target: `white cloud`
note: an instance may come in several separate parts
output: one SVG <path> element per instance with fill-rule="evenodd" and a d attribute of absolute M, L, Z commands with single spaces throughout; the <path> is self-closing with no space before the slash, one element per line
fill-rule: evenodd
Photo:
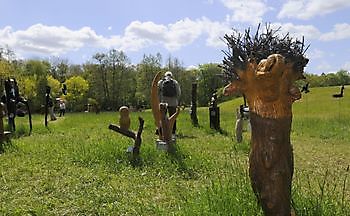
<path fill-rule="evenodd" d="M 326 33 L 322 35 L 321 34 L 320 40 L 327 41 L 334 40 L 349 39 L 350 37 L 350 24 L 344 23 L 340 24 L 338 24 L 334 25 L 333 31 L 331 32 Z"/>
<path fill-rule="evenodd" d="M 111 29 L 112 31 L 112 26 L 109 26 L 107 29 L 110 31 Z"/>
<path fill-rule="evenodd" d="M 224 34 L 230 32 L 229 26 L 225 23 L 214 22 L 204 17 L 200 19 L 194 20 L 186 18 L 171 24 L 165 25 L 148 22 L 132 21 L 125 29 L 123 35 L 115 35 L 108 37 L 97 34 L 94 30 L 89 27 L 84 27 L 77 30 L 73 30 L 63 26 L 48 26 L 41 24 L 36 24 L 24 30 L 14 31 L 9 25 L 0 30 L 0 45 L 7 45 L 21 55 L 22 53 L 52 55 L 59 55 L 85 47 L 108 48 L 113 48 L 126 51 L 137 51 L 148 46 L 155 45 L 160 45 L 171 51 L 177 50 L 192 43 L 201 36 L 207 37 L 205 45 L 215 47 L 224 46 L 224 44 L 220 39 Z"/>
<path fill-rule="evenodd" d="M 274 23 L 270 26 L 274 29 L 281 27 L 280 31 L 281 31 L 282 34 L 287 34 L 288 32 L 290 36 L 294 38 L 298 38 L 300 41 L 304 35 L 304 37 L 307 44 L 307 41 L 313 39 L 317 39 L 319 38 L 321 34 L 319 30 L 315 27 L 311 25 L 295 25 L 292 23 Z"/>
<path fill-rule="evenodd" d="M 62 26 L 57 27 L 55 26 L 46 26 L 41 24 L 37 24 L 32 26 L 25 30 L 13 31 L 10 26 L 6 26 L 4 29 L 0 30 L 0 44 L 5 44 L 14 49 L 25 52 L 34 53 L 39 53 L 57 55 L 81 48 L 86 44 L 93 45 L 91 46 L 102 44 L 104 43 L 105 38 L 96 34 L 92 29 L 88 27 L 84 27 L 76 31 L 74 31 Z"/>
<path fill-rule="evenodd" d="M 288 2 L 284 4 L 281 10 L 278 15 L 278 18 L 296 18 L 306 20 L 318 15 L 323 15 L 328 14 L 347 7 L 350 7 L 350 1 L 348 0 L 289 0 Z"/>
<path fill-rule="evenodd" d="M 266 5 L 264 0 L 220 0 L 223 2 L 224 6 L 231 10 L 233 14 L 229 17 L 231 21 L 240 22 L 245 22 L 256 25 L 257 24 L 262 22 L 262 18 L 265 13 L 269 10 L 272 9 Z"/>

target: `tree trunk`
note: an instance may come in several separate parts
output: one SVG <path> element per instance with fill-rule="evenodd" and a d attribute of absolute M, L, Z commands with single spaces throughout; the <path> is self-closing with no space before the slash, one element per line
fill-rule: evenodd
<path fill-rule="evenodd" d="M 268 118 L 262 117 L 255 113 L 250 112 L 250 118 L 252 130 L 250 161 L 250 169 L 249 171 L 253 189 L 266 215 L 277 216 L 277 215 L 284 216 L 290 215 L 291 186 L 293 171 L 293 160 L 292 147 L 290 141 L 291 117 L 287 117 L 278 119 Z"/>

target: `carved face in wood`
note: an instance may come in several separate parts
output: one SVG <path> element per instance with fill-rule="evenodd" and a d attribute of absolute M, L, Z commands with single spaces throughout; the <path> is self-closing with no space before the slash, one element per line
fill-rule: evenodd
<path fill-rule="evenodd" d="M 295 68 L 292 62 L 287 62 L 283 56 L 279 54 L 272 54 L 266 59 L 261 60 L 258 65 L 254 60 L 249 60 L 246 70 L 238 72 L 239 79 L 232 82 L 224 88 L 224 94 L 227 95 L 235 93 L 239 93 L 244 94 L 247 98 L 249 106 L 252 111 L 265 117 L 271 117 L 275 118 L 288 115 L 291 115 L 291 104 L 296 100 L 300 99 L 301 94 L 298 88 L 292 83 L 302 77 L 302 71 L 295 71 Z"/>
<path fill-rule="evenodd" d="M 121 117 L 125 117 L 129 116 L 129 111 L 128 107 L 124 106 L 122 106 L 121 108 L 120 106 L 119 112 Z"/>

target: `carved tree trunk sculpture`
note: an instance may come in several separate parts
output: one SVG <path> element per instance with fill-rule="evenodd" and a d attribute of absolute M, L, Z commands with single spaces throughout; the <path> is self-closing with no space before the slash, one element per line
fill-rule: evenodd
<path fill-rule="evenodd" d="M 308 61 L 304 56 L 304 42 L 293 41 L 287 36 L 281 39 L 273 35 L 276 33 L 268 28 L 266 34 L 258 35 L 258 30 L 253 40 L 249 34 L 249 29 L 242 39 L 242 35 L 234 36 L 225 36 L 229 46 L 231 53 L 227 53 L 223 63 L 226 75 L 230 76 L 232 81 L 224 90 L 225 95 L 238 92 L 246 96 L 250 110 L 250 117 L 252 133 L 251 138 L 251 146 L 249 171 L 253 189 L 265 214 L 269 216 L 286 216 L 291 214 L 291 186 L 294 166 L 293 165 L 293 156 L 290 138 L 292 115 L 292 103 L 301 97 L 299 89 L 293 85 L 294 81 L 303 78 L 303 69 Z"/>

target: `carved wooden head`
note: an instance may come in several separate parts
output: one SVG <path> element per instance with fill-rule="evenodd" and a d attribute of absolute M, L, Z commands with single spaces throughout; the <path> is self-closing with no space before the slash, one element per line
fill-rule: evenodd
<path fill-rule="evenodd" d="M 267 28 L 265 33 L 259 35 L 258 31 L 254 37 L 250 36 L 248 29 L 244 36 L 240 35 L 225 35 L 230 52 L 225 52 L 226 56 L 223 61 L 224 75 L 232 81 L 224 89 L 224 96 L 235 93 L 243 94 L 246 96 L 250 110 L 262 116 L 276 118 L 291 115 L 291 104 L 301 97 L 299 89 L 293 84 L 296 80 L 304 78 L 303 73 L 303 69 L 309 60 L 304 57 L 304 43 L 297 40 L 294 41 L 288 36 L 281 38 L 274 35 L 275 31 Z"/>
<path fill-rule="evenodd" d="M 127 106 L 123 106 L 119 108 L 119 112 L 121 117 L 125 117 L 129 116 L 129 110 Z"/>

